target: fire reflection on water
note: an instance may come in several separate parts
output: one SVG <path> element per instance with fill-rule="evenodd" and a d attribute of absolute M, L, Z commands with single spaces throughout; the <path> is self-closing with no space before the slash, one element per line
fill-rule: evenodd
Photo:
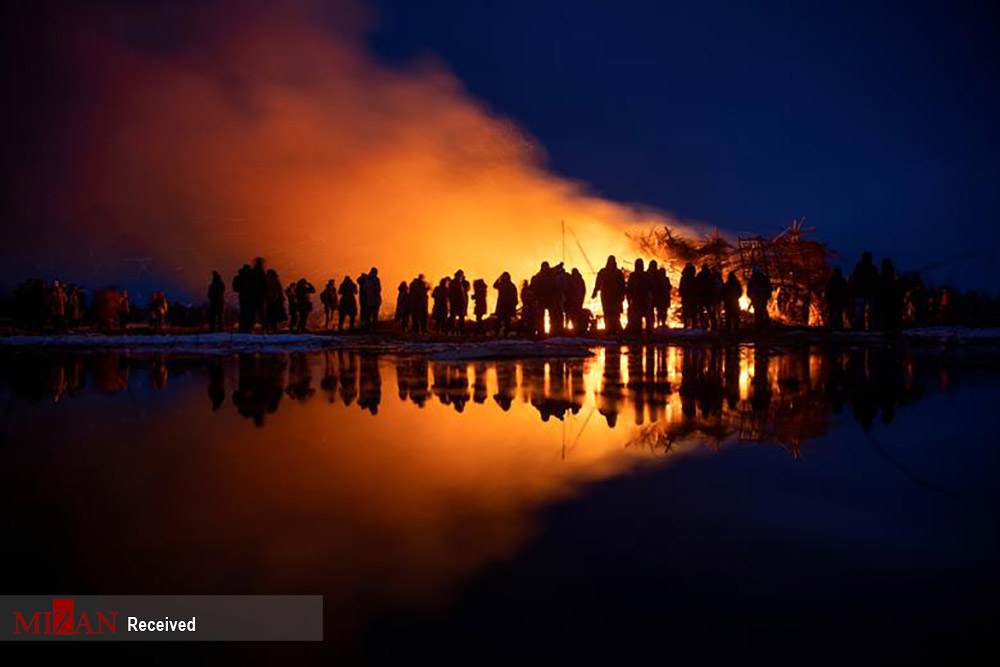
<path fill-rule="evenodd" d="M 505 414 L 518 402 L 533 409 L 543 421 L 571 419 L 582 411 L 599 411 L 610 428 L 626 422 L 638 427 L 653 423 L 666 430 L 679 421 L 693 421 L 705 427 L 690 430 L 693 441 L 718 441 L 720 434 L 746 440 L 748 420 L 766 421 L 778 405 L 795 410 L 821 397 L 833 407 L 812 416 L 817 420 L 808 431 L 822 432 L 826 413 L 847 401 L 830 394 L 831 385 L 869 383 L 888 364 L 904 396 L 918 381 L 913 357 L 895 355 L 887 363 L 879 351 L 794 350 L 777 353 L 745 345 L 692 347 L 643 346 L 598 347 L 591 358 L 533 360 L 437 361 L 407 355 L 381 355 L 344 350 L 306 353 L 255 353 L 199 358 L 104 353 L 85 357 L 40 356 L 26 369 L 29 358 L 20 358 L 6 378 L 14 395 L 32 402 L 58 402 L 81 395 L 91 387 L 106 395 L 129 391 L 132 385 L 164 390 L 173 376 L 203 372 L 208 376 L 212 410 L 220 410 L 228 397 L 238 413 L 260 426 L 270 425 L 283 400 L 306 403 L 316 394 L 315 379 L 329 403 L 346 407 L 356 404 L 374 416 L 384 409 L 382 385 L 397 386 L 399 398 L 422 407 L 436 404 L 464 413 L 467 404 L 494 404 L 502 410 L 476 414 L 483 423 L 512 418 Z M 757 439 L 780 440 L 781 424 L 776 432 L 763 431 Z M 620 433 L 611 438 L 620 443 Z"/>
<path fill-rule="evenodd" d="M 8 506 L 31 507 L 60 517 L 75 552 L 102 554 L 53 568 L 42 559 L 31 575 L 42 588 L 145 592 L 150 580 L 174 592 L 325 592 L 328 621 L 340 633 L 384 606 L 415 601 L 434 606 L 486 563 L 509 557 L 537 531 L 536 517 L 545 506 L 582 492 L 591 482 L 745 441 L 776 443 L 798 457 L 809 439 L 827 432 L 831 416 L 846 405 L 867 428 L 879 413 L 890 422 L 896 408 L 918 398 L 923 377 L 914 360 L 891 351 L 801 350 L 778 353 L 747 347 L 638 347 L 600 347 L 587 359 L 434 361 L 422 356 L 378 355 L 348 351 L 196 357 L 108 353 L 86 356 L 16 356 L 0 367 L 0 386 L 12 408 L 0 461 L 2 496 Z M 88 498 L 84 505 L 60 502 L 68 498 Z"/>

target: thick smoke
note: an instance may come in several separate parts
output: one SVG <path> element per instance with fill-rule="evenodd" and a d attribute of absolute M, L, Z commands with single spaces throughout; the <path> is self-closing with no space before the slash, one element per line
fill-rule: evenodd
<path fill-rule="evenodd" d="M 66 100 L 59 127 L 50 130 L 44 169 L 25 172 L 35 179 L 18 219 L 19 239 L 4 239 L 45 271 L 69 270 L 90 283 L 153 276 L 189 297 L 199 298 L 212 268 L 228 276 L 255 255 L 264 255 L 285 281 L 304 275 L 317 283 L 380 266 L 387 303 L 391 303 L 395 283 L 423 271 L 431 280 L 462 267 L 469 276 L 493 279 L 506 269 L 517 279 L 531 274 L 542 259 L 560 259 L 565 238 L 568 262 L 590 273 L 577 240 L 598 268 L 609 252 L 624 258 L 636 253 L 624 233 L 667 221 L 664 215 L 600 199 L 582 185 L 546 171 L 543 151 L 509 120 L 496 115 L 468 94 L 444 65 L 430 59 L 398 68 L 376 60 L 364 42 L 370 19 L 356 3 L 303 3 L 277 10 L 277 3 L 219 3 L 190 5 L 114 5 L 66 15 L 49 38 L 58 43 L 58 62 L 71 74 L 76 93 Z M 32 219 L 46 220 L 45 229 L 32 229 Z"/>

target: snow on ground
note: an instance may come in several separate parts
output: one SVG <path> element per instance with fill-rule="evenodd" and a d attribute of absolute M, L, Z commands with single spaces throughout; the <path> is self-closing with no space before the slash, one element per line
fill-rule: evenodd
<path fill-rule="evenodd" d="M 948 339 L 954 339 L 960 341 L 977 341 L 1000 340 L 1000 329 L 992 328 L 972 328 L 939 326 L 937 327 L 925 327 L 905 330 L 901 333 L 907 338 Z"/>
<path fill-rule="evenodd" d="M 425 340 L 402 338 L 393 334 L 340 336 L 327 334 L 289 333 L 274 334 L 200 333 L 125 335 L 90 334 L 0 335 L 0 349 L 131 349 L 148 352 L 171 352 L 226 353 L 242 351 L 278 351 L 341 348 L 364 349 L 386 353 L 408 353 L 432 355 L 436 360 L 463 360 L 542 357 L 589 357 L 595 347 L 636 342 L 679 343 L 706 340 L 752 343 L 758 338 L 769 343 L 794 342 L 815 344 L 832 343 L 884 345 L 901 339 L 917 345 L 939 345 L 950 347 L 1000 345 L 1000 329 L 969 329 L 961 327 L 924 327 L 893 333 L 840 331 L 836 332 L 816 329 L 772 329 L 759 337 L 748 331 L 741 331 L 735 337 L 710 331 L 661 328 L 640 339 L 554 337 L 541 340 L 514 339 L 504 340 L 455 340 L 444 338 Z"/>
<path fill-rule="evenodd" d="M 1000 343 L 1000 329 L 992 328 L 971 328 L 946 326 L 906 329 L 896 332 L 831 331 L 815 329 L 797 329 L 786 332 L 787 336 L 819 342 L 834 342 L 884 344 L 900 339 L 916 344 L 975 345 Z"/>
<path fill-rule="evenodd" d="M 69 334 L 32 336 L 26 335 L 0 336 L 0 348 L 19 348 L 23 347 L 44 348 L 132 348 L 144 351 L 164 351 L 177 352 L 191 350 L 200 352 L 261 351 L 278 351 L 292 349 L 317 349 L 338 345 L 342 339 L 333 336 L 308 334 L 283 334 L 271 335 L 263 334 L 227 333 L 217 333 L 150 335 Z"/>

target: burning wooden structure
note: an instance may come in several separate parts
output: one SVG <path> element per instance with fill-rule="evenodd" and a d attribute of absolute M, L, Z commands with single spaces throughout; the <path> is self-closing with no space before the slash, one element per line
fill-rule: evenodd
<path fill-rule="evenodd" d="M 727 274 L 735 270 L 745 285 L 755 267 L 767 273 L 775 290 L 770 309 L 771 318 L 790 324 L 817 324 L 821 319 L 821 298 L 831 271 L 830 263 L 835 254 L 823 243 L 809 238 L 803 220 L 796 220 L 775 236 L 751 235 L 739 235 L 735 244 L 719 234 L 718 229 L 699 238 L 685 237 L 666 227 L 653 229 L 633 238 L 643 253 L 665 265 L 672 275 L 678 275 L 687 262 L 699 267 L 704 263 Z"/>

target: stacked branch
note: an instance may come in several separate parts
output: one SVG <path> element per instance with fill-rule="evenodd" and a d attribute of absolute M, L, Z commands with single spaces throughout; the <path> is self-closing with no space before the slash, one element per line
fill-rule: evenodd
<path fill-rule="evenodd" d="M 638 246 L 642 253 L 678 270 L 689 262 L 697 266 L 707 263 L 712 267 L 725 271 L 733 269 L 734 247 L 732 243 L 720 235 L 717 228 L 713 233 L 705 234 L 699 238 L 687 237 L 678 234 L 669 227 L 665 226 L 630 237 Z"/>
<path fill-rule="evenodd" d="M 797 220 L 775 236 L 739 236 L 736 247 L 716 231 L 699 237 L 682 236 L 666 226 L 632 237 L 641 252 L 678 271 L 689 261 L 697 267 L 706 264 L 725 273 L 736 271 L 746 282 L 755 267 L 766 272 L 777 291 L 774 316 L 789 322 L 805 324 L 817 317 L 815 310 L 830 274 L 834 254 L 824 243 L 807 238 L 803 220 Z"/>

